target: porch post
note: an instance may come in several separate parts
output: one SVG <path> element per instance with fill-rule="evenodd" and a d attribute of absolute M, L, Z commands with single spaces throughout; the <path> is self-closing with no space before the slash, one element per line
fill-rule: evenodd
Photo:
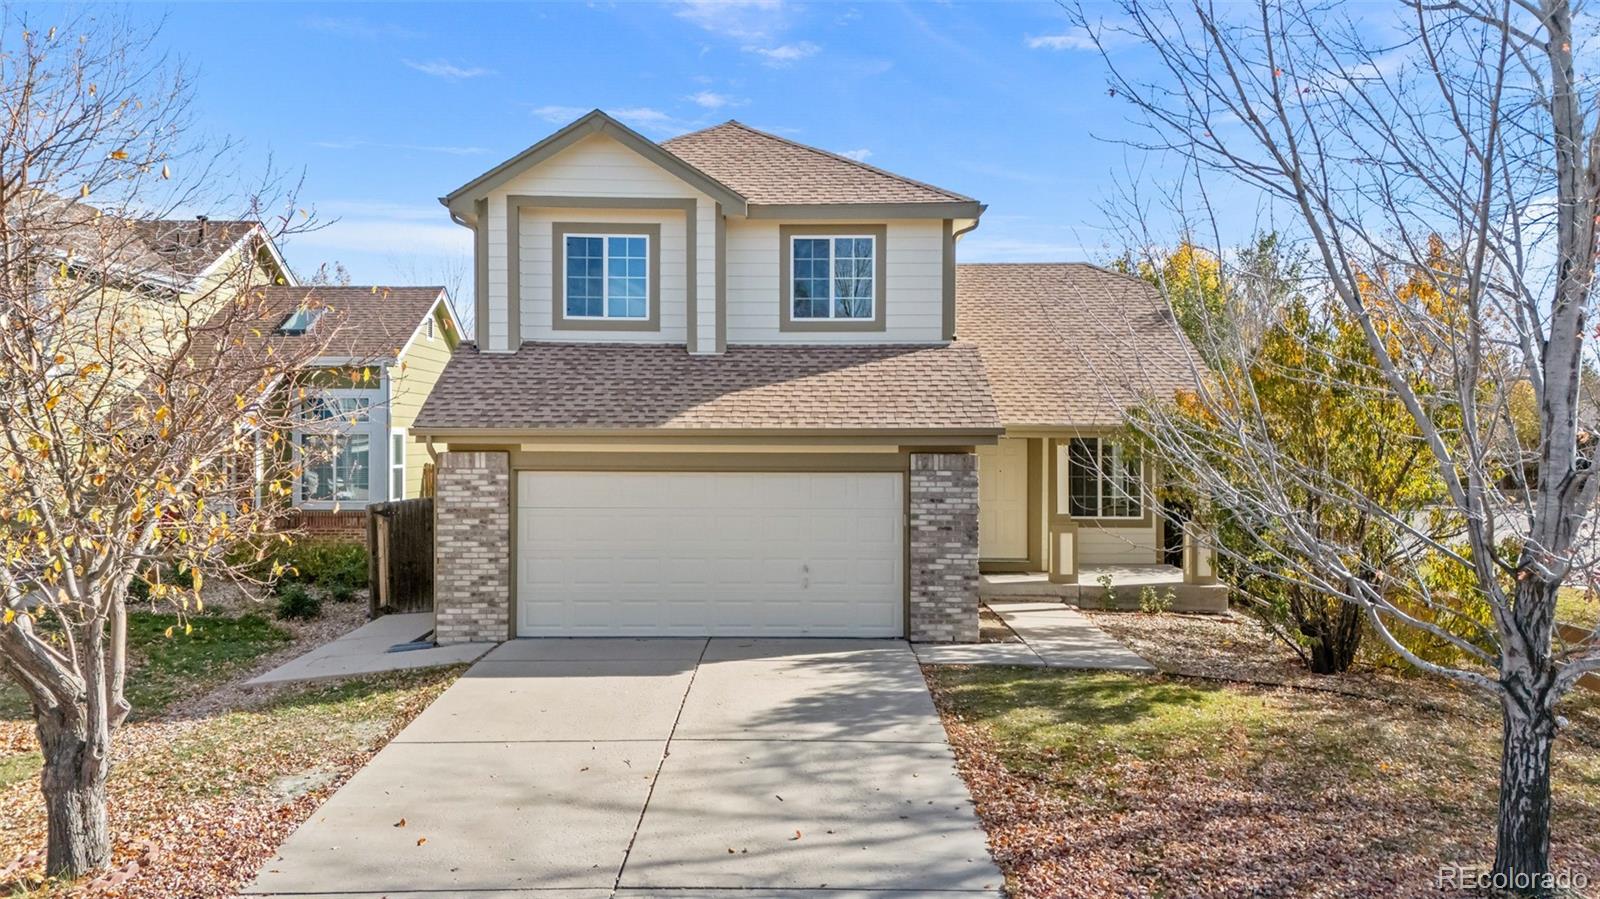
<path fill-rule="evenodd" d="M 1060 462 L 1060 439 L 1047 438 L 1043 447 L 1046 458 L 1045 485 L 1048 492 L 1047 513 L 1048 524 L 1047 561 L 1048 582 L 1060 584 L 1078 584 L 1079 565 L 1078 554 L 1078 525 L 1061 507 L 1061 480 L 1065 475 Z"/>
<path fill-rule="evenodd" d="M 1194 521 L 1186 521 L 1183 526 L 1183 580 L 1184 584 L 1209 585 L 1218 583 L 1215 550 L 1206 540 L 1202 529 Z"/>

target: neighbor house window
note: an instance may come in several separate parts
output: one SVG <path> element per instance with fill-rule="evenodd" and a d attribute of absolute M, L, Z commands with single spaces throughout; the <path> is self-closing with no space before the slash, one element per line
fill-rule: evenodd
<path fill-rule="evenodd" d="M 795 236 L 791 238 L 792 280 L 791 289 L 792 319 L 871 320 L 874 316 L 876 238 L 870 235 L 818 237 Z"/>
<path fill-rule="evenodd" d="M 308 333 L 325 310 L 300 307 L 286 317 L 277 328 L 278 333 L 287 336 L 299 336 Z"/>
<path fill-rule="evenodd" d="M 390 452 L 389 456 L 390 486 L 389 499 L 394 500 L 404 499 L 405 490 L 405 430 L 393 430 L 390 436 Z"/>
<path fill-rule="evenodd" d="M 1142 517 L 1143 464 L 1139 457 L 1115 441 L 1092 437 L 1071 439 L 1068 446 L 1068 512 L 1075 518 L 1138 519 Z"/>
<path fill-rule="evenodd" d="M 649 278 L 648 274 L 649 238 L 645 235 L 608 235 L 568 234 L 565 239 L 565 267 L 566 279 L 565 316 L 570 319 L 644 319 L 648 317 Z"/>
<path fill-rule="evenodd" d="M 299 486 L 300 501 L 316 503 L 354 502 L 364 504 L 369 498 L 372 438 L 370 432 L 370 398 L 343 395 L 336 390 L 308 399 L 301 410 L 305 428 L 297 435 L 303 463 Z"/>

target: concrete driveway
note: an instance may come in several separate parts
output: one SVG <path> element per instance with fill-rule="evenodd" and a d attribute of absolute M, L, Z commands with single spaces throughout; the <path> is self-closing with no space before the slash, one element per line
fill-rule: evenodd
<path fill-rule="evenodd" d="M 329 800 L 289 839 L 247 892 L 252 895 L 435 897 L 443 894 L 534 899 L 718 896 L 760 897 L 998 896 L 1001 883 L 914 656 L 902 641 L 717 639 L 539 639 L 505 643 L 473 667 Z"/>

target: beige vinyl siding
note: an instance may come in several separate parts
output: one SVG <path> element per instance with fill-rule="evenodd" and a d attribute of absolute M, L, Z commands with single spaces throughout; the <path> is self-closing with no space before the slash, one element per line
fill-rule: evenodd
<path fill-rule="evenodd" d="M 523 210 L 520 231 L 521 307 L 521 334 L 523 340 L 543 340 L 665 343 L 686 343 L 686 228 L 683 214 L 667 210 L 622 210 L 542 207 Z M 637 331 L 553 329 L 553 303 L 562 298 L 553 295 L 553 252 L 553 226 L 555 222 L 659 225 L 661 230 L 659 299 L 661 303 L 660 331 Z"/>
<path fill-rule="evenodd" d="M 1090 523 L 1083 523 L 1079 529 L 1078 559 L 1080 568 L 1100 564 L 1150 564 L 1158 561 L 1158 543 L 1156 526 L 1153 522 L 1149 526 L 1128 528 L 1112 527 Z"/>
<path fill-rule="evenodd" d="M 780 224 L 807 225 L 824 221 L 787 223 L 774 220 L 730 220 L 727 230 L 727 337 L 729 344 L 816 343 L 935 343 L 943 340 L 943 231 L 942 220 L 888 220 L 886 244 L 886 321 L 884 330 L 834 333 L 788 332 L 779 330 Z"/>
<path fill-rule="evenodd" d="M 692 199 L 696 201 L 698 319 L 704 326 L 702 345 L 709 347 L 714 325 L 715 261 L 714 201 L 606 135 L 592 135 L 495 189 L 488 197 L 488 321 L 480 326 L 479 340 L 492 350 L 510 349 L 507 309 L 507 196 L 549 196 Z M 525 211 L 521 229 L 521 284 L 520 331 L 515 342 L 549 335 L 551 316 L 550 221 L 656 221 L 663 225 L 663 243 L 676 248 L 676 260 L 671 262 L 663 246 L 663 312 L 661 333 L 561 331 L 560 340 L 629 340 L 682 343 L 686 341 L 684 220 L 681 213 L 662 210 L 640 211 L 644 218 L 633 218 L 621 210 L 570 209 L 553 216 L 541 209 Z M 669 227 L 676 236 L 674 245 L 667 237 Z M 668 305 L 669 286 L 676 301 Z"/>
<path fill-rule="evenodd" d="M 389 414 L 389 430 L 409 428 L 447 363 L 451 353 L 442 328 L 436 319 L 433 339 L 429 339 L 423 329 L 419 329 L 410 346 L 390 370 L 391 392 Z M 407 437 L 406 445 L 405 496 L 399 498 L 413 498 L 421 495 L 423 466 L 429 461 L 426 446 Z M 433 314 L 437 317 L 442 313 L 437 306 Z M 386 486 L 388 473 L 385 469 L 384 476 Z"/>

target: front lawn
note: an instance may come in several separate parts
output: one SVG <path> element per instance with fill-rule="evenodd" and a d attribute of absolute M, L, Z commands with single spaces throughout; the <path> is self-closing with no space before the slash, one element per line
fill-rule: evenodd
<path fill-rule="evenodd" d="M 129 668 L 127 694 L 135 719 L 158 716 L 180 699 L 201 695 L 252 667 L 260 657 L 291 642 L 293 635 L 257 611 L 235 617 L 207 614 L 188 617 L 188 631 L 175 615 L 136 611 L 128 614 Z M 29 718 L 30 712 L 25 694 L 10 680 L 0 675 L 0 720 Z"/>
<path fill-rule="evenodd" d="M 1150 677 L 1013 668 L 928 667 L 927 672 L 964 774 L 1013 897 L 1134 896 L 1396 896 L 1429 894 L 1440 863 L 1484 864 L 1492 857 L 1499 736 L 1497 711 L 1470 696 L 1447 693 L 1439 702 L 1416 702 L 1426 691 L 1397 689 L 1381 697 L 1249 684 L 1220 678 Z M 1573 732 L 1557 746 L 1555 861 L 1600 881 L 1600 698 L 1585 693 L 1569 703 Z M 1387 679 L 1357 678 L 1361 693 L 1387 690 Z"/>

